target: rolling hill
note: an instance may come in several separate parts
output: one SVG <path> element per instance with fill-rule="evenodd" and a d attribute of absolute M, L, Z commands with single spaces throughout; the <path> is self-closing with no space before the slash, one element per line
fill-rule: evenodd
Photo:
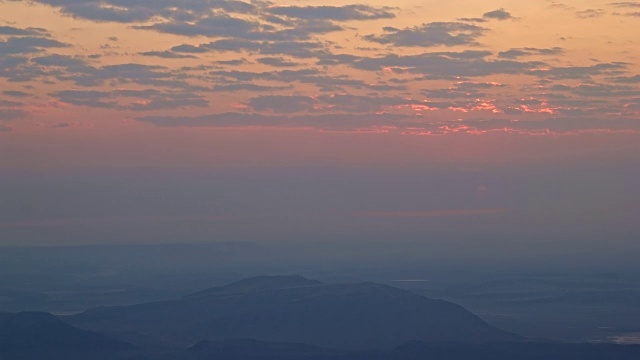
<path fill-rule="evenodd" d="M 411 292 L 375 283 L 325 284 L 298 276 L 265 276 L 242 280 L 225 286 L 209 289 L 186 296 L 181 299 L 128 306 L 97 308 L 65 319 L 80 328 L 108 333 L 135 343 L 153 343 L 189 346 L 203 340 L 220 340 L 234 338 L 249 338 L 265 341 L 302 343 L 340 349 L 381 349 L 390 348 L 411 340 L 418 340 L 430 342 L 452 341 L 472 343 L 519 340 L 519 336 L 496 329 L 460 306 L 446 301 L 430 299 Z"/>

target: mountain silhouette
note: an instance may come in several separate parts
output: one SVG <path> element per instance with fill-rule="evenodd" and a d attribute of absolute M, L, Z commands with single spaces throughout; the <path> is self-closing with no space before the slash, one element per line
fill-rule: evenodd
<path fill-rule="evenodd" d="M 214 359 L 237 360 L 270 360 L 274 359 L 281 360 L 338 360 L 346 354 L 344 351 L 334 350 L 303 344 L 266 342 L 250 339 L 232 339 L 221 341 L 203 341 L 198 343 L 190 348 L 166 355 L 162 360 L 203 360 Z"/>
<path fill-rule="evenodd" d="M 110 359 L 119 354 L 135 349 L 132 345 L 103 335 L 80 329 L 65 323 L 49 313 L 39 312 L 30 312 L 12 313 L 0 312 L 0 359 L 43 359 Z"/>
<path fill-rule="evenodd" d="M 219 340 L 235 338 L 247 338 L 273 342 L 301 343 L 339 349 L 380 349 L 391 348 L 411 340 L 432 342 L 452 341 L 472 343 L 520 340 L 519 336 L 495 328 L 460 306 L 446 301 L 430 299 L 405 290 L 370 282 L 346 284 L 327 284 L 297 276 L 264 276 L 242 280 L 225 286 L 208 289 L 174 300 L 119 307 L 101 307 L 65 319 L 78 327 L 112 334 L 128 341 L 189 346 L 203 340 Z"/>
<path fill-rule="evenodd" d="M 441 343 L 427 343 L 419 341 L 411 341 L 393 349 L 358 351 L 335 350 L 303 344 L 265 342 L 248 339 L 232 339 L 220 341 L 203 341 L 189 348 L 157 356 L 140 358 L 139 360 L 208 360 L 213 359 L 236 360 L 419 360 L 423 359 L 434 360 L 584 360 L 636 360 L 640 358 L 640 346 L 635 345 L 550 343 L 530 342 L 513 342 L 474 344 L 453 342 Z"/>

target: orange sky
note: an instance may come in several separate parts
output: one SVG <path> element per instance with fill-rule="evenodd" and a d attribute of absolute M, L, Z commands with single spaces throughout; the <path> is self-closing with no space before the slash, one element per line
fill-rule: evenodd
<path fill-rule="evenodd" d="M 401 1 L 391 8 L 376 0 L 358 6 L 346 1 L 330 1 L 323 7 L 314 7 L 312 2 L 241 3 L 229 1 L 227 7 L 203 6 L 204 1 L 158 2 L 136 7 L 125 2 L 46 1 L 2 3 L 2 95 L 0 118 L 6 136 L 18 136 L 34 131 L 34 127 L 101 127 L 101 121 L 136 121 L 158 125 L 157 116 L 170 116 L 170 126 L 192 125 L 191 116 L 210 117 L 196 127 L 283 127 L 351 130 L 374 129 L 417 134 L 459 131 L 476 133 L 506 128 L 523 133 L 638 130 L 638 50 L 633 30 L 640 20 L 634 2 L 603 3 L 595 1 L 556 2 L 486 1 L 415 2 Z M 377 113 L 404 117 L 359 120 L 348 125 L 335 114 L 371 115 Z M 241 113 L 242 120 L 218 121 L 217 115 L 227 112 Z M 299 119 L 311 115 L 326 115 L 325 120 Z M 87 111 L 98 119 L 86 119 Z"/>

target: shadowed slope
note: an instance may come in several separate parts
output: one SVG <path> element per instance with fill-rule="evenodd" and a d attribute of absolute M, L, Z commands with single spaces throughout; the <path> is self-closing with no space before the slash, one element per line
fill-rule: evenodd
<path fill-rule="evenodd" d="M 20 313 L 0 313 L 0 359 L 52 359 L 115 358 L 116 354 L 133 350 L 133 346 L 122 341 L 113 339 L 106 336 L 77 328 L 65 323 L 48 313 L 36 312 L 24 312 Z"/>

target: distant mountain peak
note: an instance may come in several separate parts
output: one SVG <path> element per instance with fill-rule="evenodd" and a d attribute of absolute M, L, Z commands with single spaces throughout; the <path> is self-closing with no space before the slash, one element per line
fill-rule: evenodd
<path fill-rule="evenodd" d="M 225 286 L 226 288 L 233 287 L 271 287 L 275 288 L 304 286 L 317 285 L 322 284 L 320 281 L 309 279 L 299 275 L 274 275 L 270 276 L 259 276 L 243 279 Z"/>
<path fill-rule="evenodd" d="M 185 296 L 185 299 L 195 299 L 208 296 L 212 294 L 229 293 L 248 293 L 256 291 L 271 290 L 308 286 L 321 285 L 320 281 L 308 279 L 299 275 L 274 275 L 272 276 L 259 276 L 243 279 L 223 286 L 208 289 Z"/>

